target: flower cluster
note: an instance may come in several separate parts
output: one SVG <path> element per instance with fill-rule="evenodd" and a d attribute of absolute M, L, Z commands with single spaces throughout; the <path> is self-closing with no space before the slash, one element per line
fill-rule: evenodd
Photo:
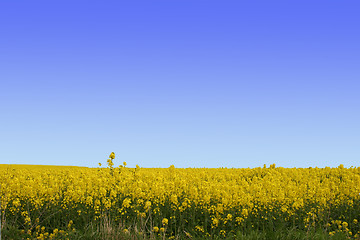
<path fill-rule="evenodd" d="M 345 168 L 341 165 L 337 168 L 283 168 L 273 165 L 269 168 L 237 169 L 176 168 L 172 166 L 168 168 L 130 168 L 122 166 L 114 168 L 115 153 L 111 153 L 108 160 L 108 168 L 99 168 L 5 165 L 0 165 L 0 174 L 2 215 L 6 216 L 7 221 L 18 221 L 23 228 L 24 237 L 42 233 L 43 239 L 48 239 L 65 231 L 74 231 L 89 221 L 99 222 L 106 216 L 112 216 L 111 221 L 122 224 L 125 232 L 134 229 L 134 222 L 147 224 L 148 234 L 156 234 L 170 237 L 185 232 L 190 235 L 205 236 L 216 234 L 226 236 L 242 229 L 284 226 L 310 229 L 316 226 L 322 226 L 331 236 L 339 231 L 355 237 L 360 236 L 360 227 L 358 221 L 360 214 L 360 168 Z M 57 229 L 53 229 L 54 223 L 58 223 Z"/>

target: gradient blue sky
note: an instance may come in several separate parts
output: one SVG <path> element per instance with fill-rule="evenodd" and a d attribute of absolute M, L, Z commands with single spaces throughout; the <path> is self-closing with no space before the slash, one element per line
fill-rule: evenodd
<path fill-rule="evenodd" d="M 256 167 L 274 163 L 278 166 L 289 167 L 360 166 L 360 1 L 224 1 L 169 0 L 163 1 L 63 1 L 1 1 L 0 9 L 0 164 L 37 164 L 70 165 L 96 167 L 98 162 L 104 163 L 113 150 L 116 154 L 116 165 L 126 161 L 130 167 L 167 167 L 173 164 L 177 167 Z"/>

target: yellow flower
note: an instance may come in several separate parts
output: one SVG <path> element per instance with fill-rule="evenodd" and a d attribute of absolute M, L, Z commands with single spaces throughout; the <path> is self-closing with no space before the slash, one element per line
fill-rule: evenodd
<path fill-rule="evenodd" d="M 151 206 L 151 201 L 146 201 L 145 205 L 145 209 L 148 210 L 149 210 L 149 209 Z"/>
<path fill-rule="evenodd" d="M 37 238 L 37 239 L 42 240 L 44 239 L 44 235 L 42 234 L 40 234 Z"/>
<path fill-rule="evenodd" d="M 74 221 L 70 220 L 67 227 L 70 229 L 73 223 L 73 222 Z"/>
<path fill-rule="evenodd" d="M 109 167 L 112 168 L 114 164 L 112 160 L 113 159 L 108 159 L 107 162 Z"/>
<path fill-rule="evenodd" d="M 166 218 L 165 217 L 162 221 L 163 226 L 164 225 L 167 225 L 168 223 L 168 219 Z"/>
<path fill-rule="evenodd" d="M 127 198 L 123 200 L 123 207 L 128 208 L 129 208 L 131 203 L 131 199 L 129 198 Z"/>
<path fill-rule="evenodd" d="M 229 234 L 230 227 L 250 227 L 261 221 L 279 221 L 288 222 L 295 218 L 295 224 L 306 225 L 305 230 L 326 221 L 321 213 L 326 212 L 329 205 L 339 210 L 340 221 L 336 216 L 331 216 L 329 228 L 333 235 L 340 231 L 347 235 L 358 234 L 359 219 L 351 219 L 351 212 L 359 198 L 359 179 L 360 168 L 288 168 L 276 167 L 272 163 L 271 168 L 235 169 L 218 168 L 186 169 L 172 167 L 166 168 L 128 168 L 119 163 L 121 167 L 112 168 L 116 154 L 111 154 L 104 166 L 111 169 L 68 167 L 38 166 L 11 166 L 0 164 L 0 182 L 3 196 L 1 204 L 12 219 L 18 219 L 25 239 L 29 228 L 33 231 L 28 237 L 35 240 L 42 233 L 44 239 L 71 238 L 71 231 L 80 221 L 65 227 L 65 231 L 53 230 L 48 224 L 43 231 L 37 214 L 49 206 L 55 206 L 65 213 L 71 209 L 75 216 L 68 215 L 69 219 L 76 219 L 80 216 L 91 221 L 102 221 L 107 213 L 114 217 L 114 221 L 125 220 L 129 223 L 153 219 L 159 226 L 149 230 L 159 233 L 161 227 L 164 234 L 175 228 L 175 223 L 186 227 L 204 237 L 208 236 L 216 229 L 218 234 Z M 205 216 L 210 219 L 206 228 L 197 226 Z M 52 211 L 45 211 L 41 219 L 47 219 Z M 33 208 L 32 213 L 26 211 L 29 207 Z M 316 207 L 311 206 L 314 201 L 318 203 Z M 297 215 L 298 211 L 306 214 Z M 185 229 L 178 229 L 183 233 Z M 251 221 L 246 220 L 251 216 Z"/>
<path fill-rule="evenodd" d="M 215 218 L 213 218 L 212 221 L 213 226 L 211 227 L 218 227 L 219 221 L 219 219 Z"/>

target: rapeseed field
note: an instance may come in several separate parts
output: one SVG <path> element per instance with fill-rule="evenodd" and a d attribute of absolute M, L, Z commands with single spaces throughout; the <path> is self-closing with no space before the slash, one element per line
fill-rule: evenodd
<path fill-rule="evenodd" d="M 115 154 L 111 153 L 104 168 L 100 163 L 98 168 L 22 165 L 0 165 L 2 239 L 216 239 L 236 239 L 237 235 L 253 232 L 271 232 L 280 229 L 299 230 L 308 235 L 320 230 L 329 239 L 338 236 L 351 239 L 360 239 L 360 167 L 345 168 L 341 165 L 336 168 L 283 168 L 273 165 L 266 167 L 237 169 L 233 168 L 176 168 L 172 166 L 165 168 L 128 168 L 125 162 L 119 166 L 115 166 Z M 84 238 L 77 237 L 90 229 L 95 230 Z"/>

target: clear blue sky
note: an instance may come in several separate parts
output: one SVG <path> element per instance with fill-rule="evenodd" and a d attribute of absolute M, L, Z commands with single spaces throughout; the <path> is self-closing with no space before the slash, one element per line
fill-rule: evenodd
<path fill-rule="evenodd" d="M 360 1 L 235 1 L 184 0 L 144 1 L 64 1 L 1 1 L 0 9 L 0 163 L 72 165 L 96 167 L 98 162 L 104 163 L 113 150 L 116 154 L 116 165 L 126 161 L 130 167 L 167 167 L 173 164 L 177 167 L 256 167 L 272 163 L 284 167 L 335 167 L 342 163 L 347 167 L 360 165 Z"/>

